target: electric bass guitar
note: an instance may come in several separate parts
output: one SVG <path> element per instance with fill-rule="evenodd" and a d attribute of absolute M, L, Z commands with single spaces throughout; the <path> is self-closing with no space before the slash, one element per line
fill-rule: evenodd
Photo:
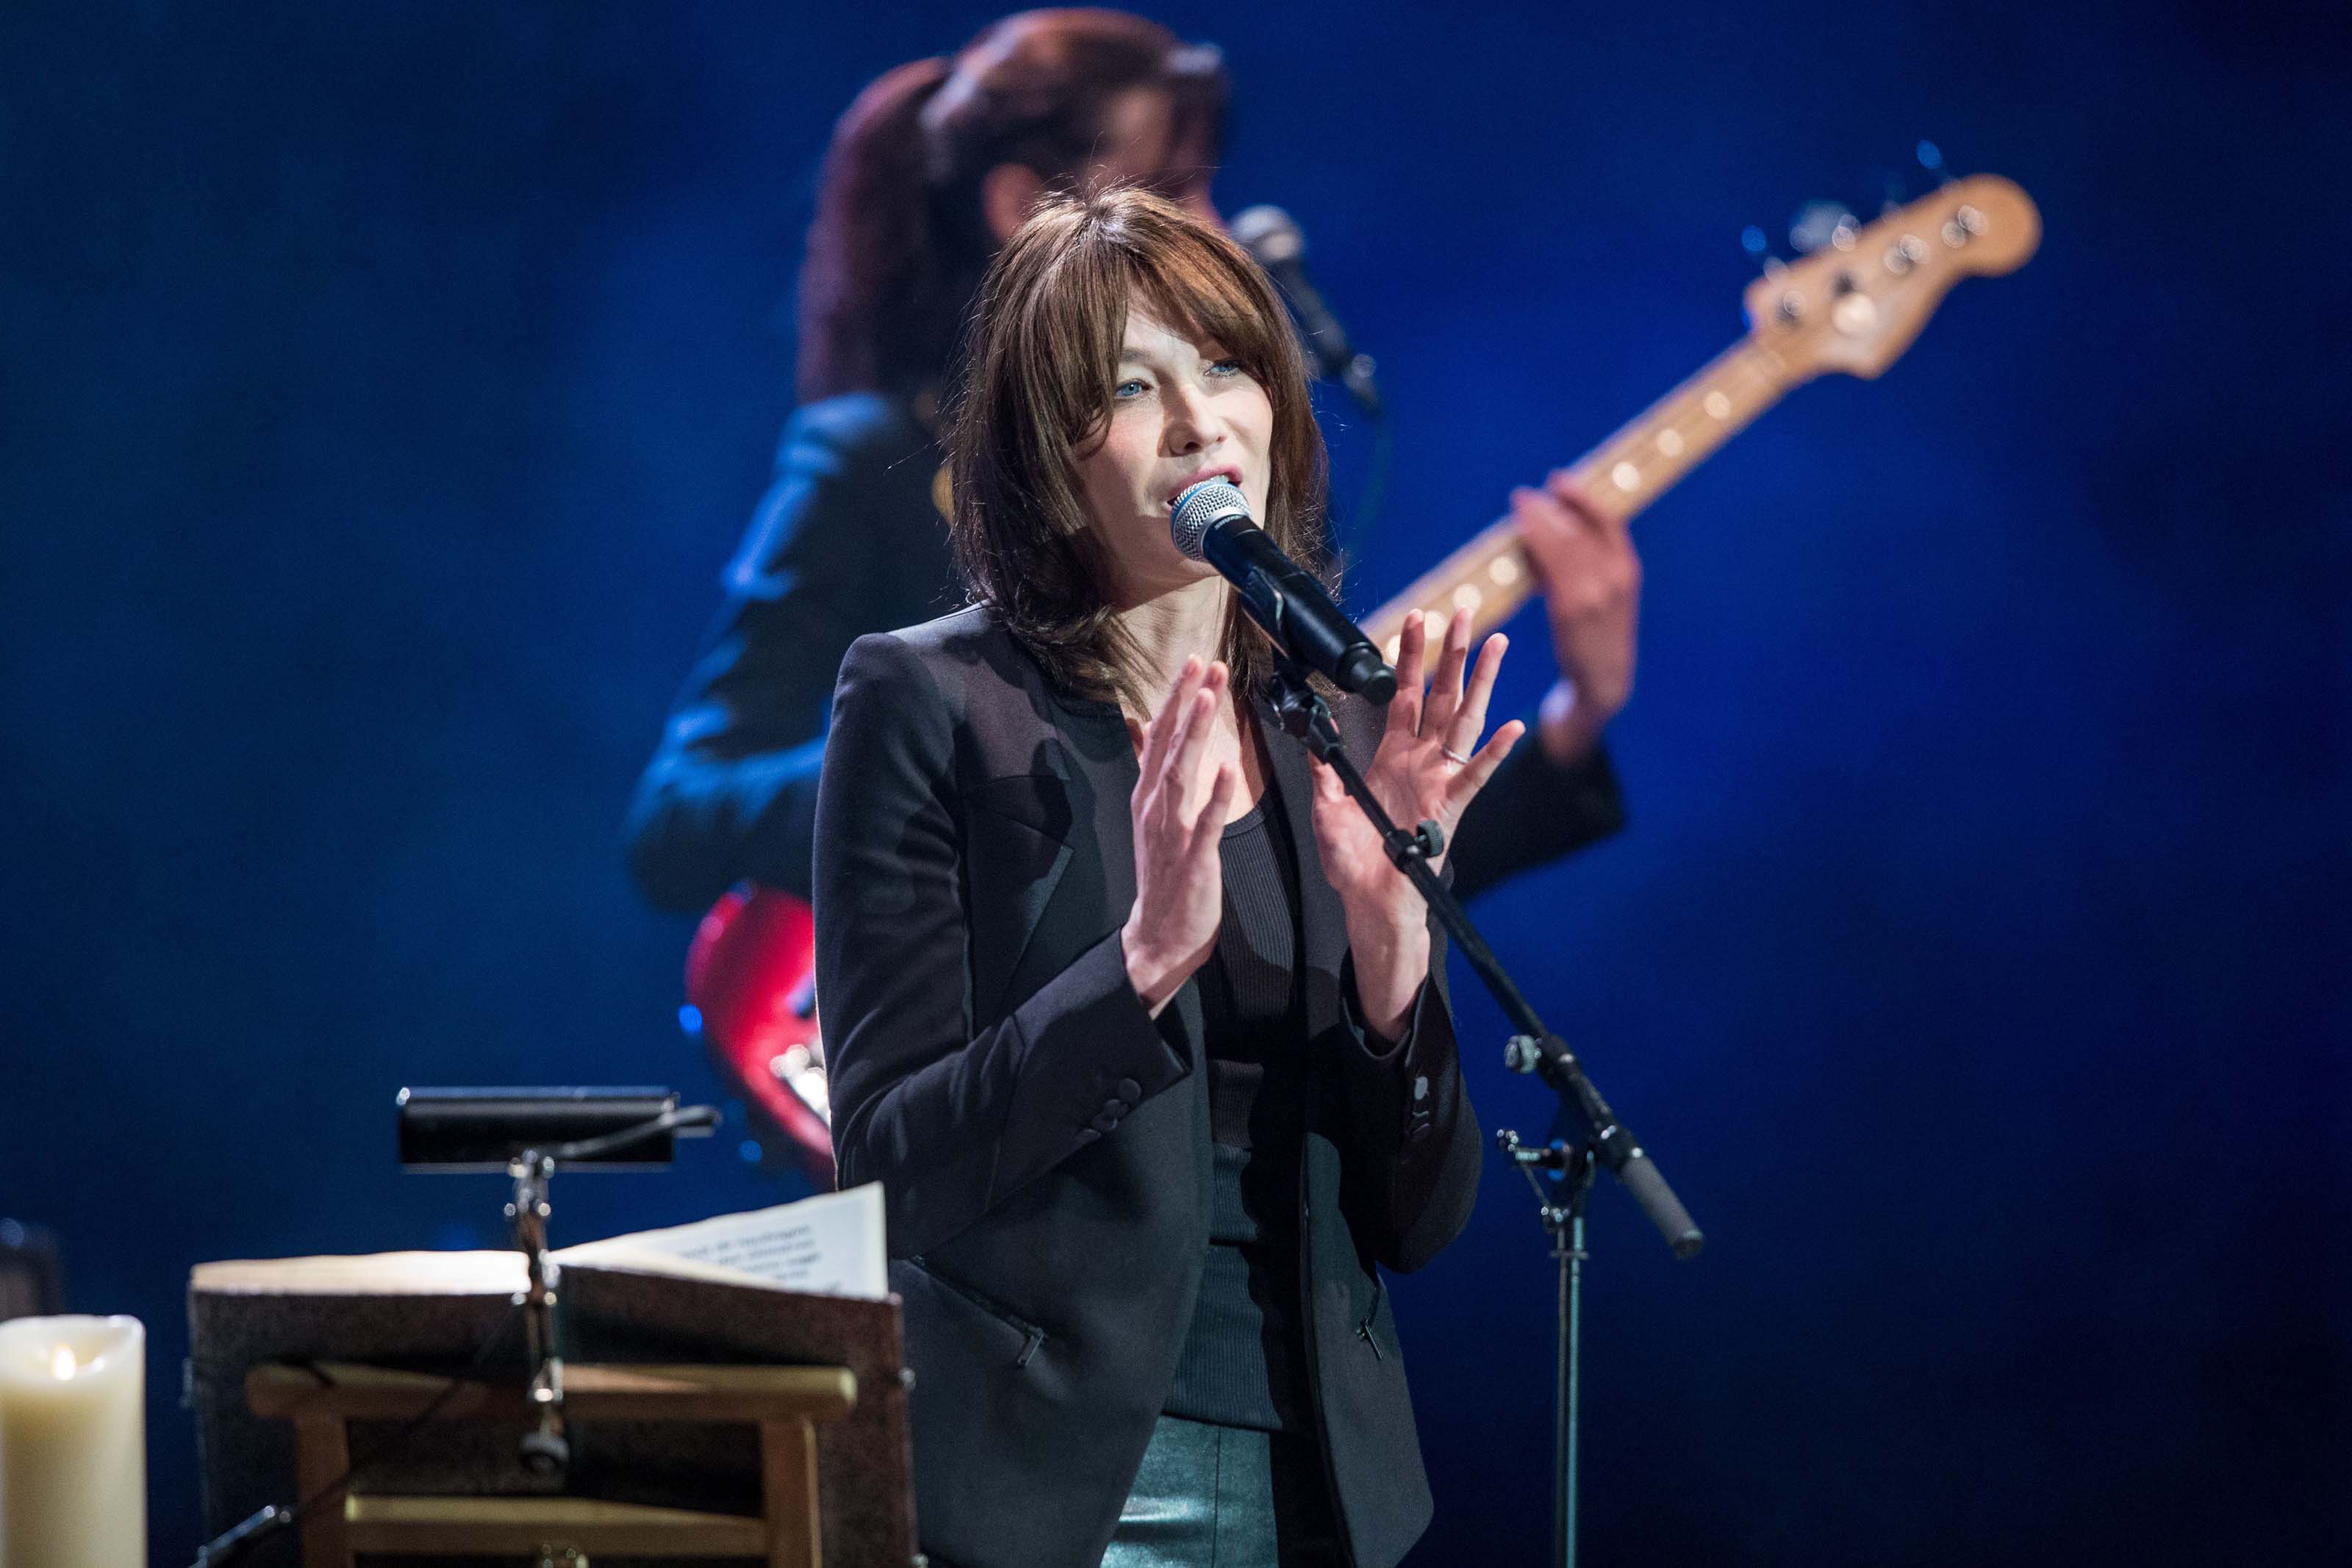
<path fill-rule="evenodd" d="M 1909 348 L 1950 288 L 1966 277 L 2007 275 L 2029 260 L 2040 241 L 2040 214 L 2021 188 L 1996 175 L 1962 179 L 1866 224 L 1840 220 L 1817 249 L 1789 264 L 1773 263 L 1743 296 L 1749 329 L 1740 340 L 1570 467 L 1594 503 L 1629 520 L 1796 386 L 1830 372 L 1875 379 Z M 806 904 L 772 889 L 730 891 L 703 919 L 688 955 L 688 1027 L 698 1028 L 716 1071 L 747 1106 L 769 1161 L 799 1166 L 824 1188 L 833 1185 L 829 1103 L 812 983 L 813 923 Z M 1393 661 L 1405 614 L 1416 607 L 1441 620 L 1466 605 L 1478 636 L 1506 622 L 1538 587 L 1532 568 L 1508 518 L 1487 527 L 1361 623 Z"/>

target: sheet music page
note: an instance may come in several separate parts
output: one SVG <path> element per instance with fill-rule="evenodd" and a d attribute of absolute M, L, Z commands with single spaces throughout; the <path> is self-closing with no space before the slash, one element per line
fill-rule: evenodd
<path fill-rule="evenodd" d="M 817 1195 L 794 1203 L 579 1245 L 552 1254 L 559 1265 L 604 1265 L 766 1284 L 783 1290 L 879 1300 L 888 1293 L 882 1188 L 870 1183 L 846 1191 Z"/>
<path fill-rule="evenodd" d="M 274 1260 L 215 1261 L 194 1265 L 190 1277 L 190 1291 L 224 1294 L 356 1296 L 511 1294 L 525 1288 L 525 1261 L 519 1250 L 415 1251 L 353 1256 L 320 1256 Z"/>

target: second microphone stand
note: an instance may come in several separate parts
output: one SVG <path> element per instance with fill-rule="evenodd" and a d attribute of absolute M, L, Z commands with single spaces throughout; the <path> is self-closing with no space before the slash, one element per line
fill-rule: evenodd
<path fill-rule="evenodd" d="M 1445 848 L 1438 824 L 1425 821 L 1406 831 L 1396 824 L 1348 754 L 1331 712 L 1299 664 L 1277 651 L 1264 696 L 1282 730 L 1304 741 L 1312 755 L 1330 768 L 1378 831 L 1391 862 L 1412 882 L 1517 1031 L 1506 1045 L 1506 1062 L 1513 1071 L 1538 1073 L 1591 1133 L 1589 1142 L 1576 1152 L 1524 1148 L 1514 1133 L 1497 1139 L 1538 1188 L 1540 1214 L 1559 1269 L 1559 1350 L 1555 1443 L 1554 1564 L 1572 1568 L 1576 1555 L 1579 1370 L 1584 1196 L 1598 1168 L 1615 1174 L 1680 1259 L 1693 1258 L 1703 1247 L 1703 1236 L 1641 1145 L 1611 1110 L 1564 1041 L 1547 1028 L 1428 862 Z M 1535 1170 L 1549 1167 L 1558 1173 L 1556 1189 L 1548 1195 Z"/>

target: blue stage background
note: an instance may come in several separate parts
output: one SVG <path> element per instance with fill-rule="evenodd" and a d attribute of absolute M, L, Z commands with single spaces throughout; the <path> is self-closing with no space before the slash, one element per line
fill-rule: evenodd
<path fill-rule="evenodd" d="M 1711 1238 L 1702 1260 L 1675 1265 L 1616 1190 L 1596 1195 L 1589 1344 L 1588 1547 L 1595 1563 L 2324 1562 L 2352 1542 L 2347 743 L 2352 683 L 2347 31 L 2321 7 L 1982 5 L 1489 8 L 1207 3 L 1161 18 L 1226 47 L 1239 95 L 1220 204 L 1283 203 L 1305 224 L 1323 288 L 1380 361 L 1394 410 L 1394 483 L 1354 597 L 1367 606 L 1500 510 L 1507 487 L 1577 455 L 1739 332 L 1740 230 L 1825 195 L 1868 212 L 1919 138 L 2035 195 L 2048 233 L 2023 273 L 1963 287 L 1885 380 L 1804 388 L 1646 516 L 1642 679 L 1612 737 L 1634 815 L 1620 839 L 1490 896 L 1474 914 L 1658 1154 Z M 403 1082 L 657 1082 L 715 1092 L 674 1021 L 687 924 L 641 908 L 621 869 L 621 811 L 704 626 L 790 400 L 789 287 L 825 129 L 864 79 L 971 33 L 988 9 L 431 4 L 8 7 L 0 16 L 0 1210 L 62 1233 L 74 1307 L 147 1320 L 155 1560 L 184 1562 L 198 1537 L 192 1431 L 178 1406 L 186 1270 L 203 1259 L 492 1242 L 501 1195 L 492 1179 L 403 1177 L 391 1163 L 391 1096 Z M 1524 1188 L 1495 1165 L 1470 1234 L 1398 1293 L 1439 1512 L 1414 1563 L 1537 1563 L 1549 1511 L 1551 1273 Z M 791 1197 L 729 1134 L 663 1175 L 575 1178 L 559 1188 L 558 1235 L 577 1239 Z M 1543 1129 L 1542 1092 L 1499 1068 L 1499 1017 L 1455 975 L 1473 1090 L 1488 1124 Z M 1530 615 L 1506 681 L 1530 702 L 1549 672 Z M 1368 445 L 1333 431 L 1342 502 L 1361 487 Z"/>

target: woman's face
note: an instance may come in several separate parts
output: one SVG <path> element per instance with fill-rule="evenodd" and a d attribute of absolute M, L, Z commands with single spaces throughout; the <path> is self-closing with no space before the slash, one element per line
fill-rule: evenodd
<path fill-rule="evenodd" d="M 1269 491 L 1273 412 L 1266 390 L 1215 342 L 1196 343 L 1139 310 L 1129 310 L 1108 425 L 1099 443 L 1077 459 L 1078 478 L 1087 512 L 1105 550 L 1118 598 L 1129 604 L 1209 575 L 1214 570 L 1181 556 L 1171 537 L 1171 517 L 1176 495 L 1204 477 L 1223 476 L 1242 490 L 1255 517 L 1263 518 Z"/>

